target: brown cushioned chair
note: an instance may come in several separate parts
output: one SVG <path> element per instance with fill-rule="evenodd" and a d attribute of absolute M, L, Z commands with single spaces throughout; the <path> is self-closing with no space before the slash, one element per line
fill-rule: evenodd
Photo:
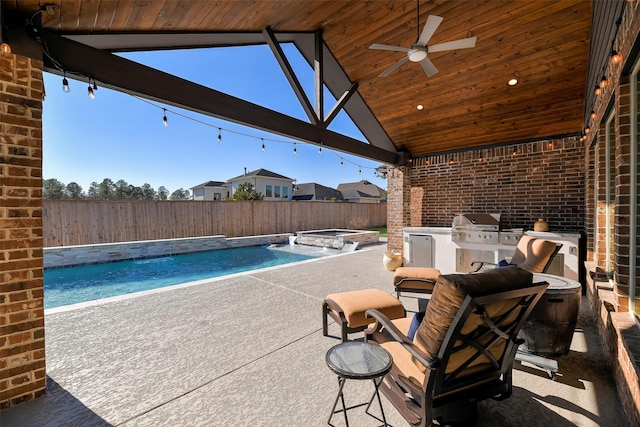
<path fill-rule="evenodd" d="M 563 245 L 543 239 L 539 239 L 532 236 L 524 235 L 521 238 L 509 263 L 518 266 L 523 269 L 535 273 L 546 273 L 553 260 Z M 495 266 L 497 264 L 481 261 L 475 261 L 470 264 L 477 267 L 474 272 L 480 271 L 486 265 L 491 265 Z"/>
<path fill-rule="evenodd" d="M 368 310 L 367 314 L 376 320 L 366 331 L 366 341 L 377 343 L 391 353 L 394 365 L 379 388 L 409 423 L 416 426 L 430 426 L 436 421 L 441 425 L 451 423 L 474 424 L 477 414 L 476 402 L 490 397 L 499 400 L 510 397 L 512 389 L 512 366 L 517 349 L 521 341 L 516 338 L 526 318 L 547 287 L 546 283 L 532 284 L 532 274 L 518 267 L 512 266 L 475 274 L 441 275 L 436 282 L 425 316 L 413 340 L 406 337 L 411 318 L 390 320 L 377 310 Z"/>

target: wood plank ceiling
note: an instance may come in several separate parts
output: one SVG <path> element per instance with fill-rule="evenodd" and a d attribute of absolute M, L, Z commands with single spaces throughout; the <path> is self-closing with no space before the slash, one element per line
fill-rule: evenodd
<path fill-rule="evenodd" d="M 583 128 L 592 3 L 585 0 L 513 0 L 421 1 L 419 22 L 416 22 L 416 0 L 381 1 L 205 1 L 55 0 L 48 3 L 59 5 L 52 16 L 43 12 L 43 27 L 64 33 L 157 32 L 259 32 L 268 26 L 277 32 L 322 30 L 324 41 L 351 80 L 359 84 L 359 92 L 399 151 L 408 151 L 412 157 L 482 146 L 516 142 L 580 132 Z M 428 78 L 419 64 L 408 62 L 385 78 L 377 77 L 381 72 L 403 57 L 404 53 L 367 49 L 372 43 L 410 47 L 430 14 L 445 18 L 428 44 L 435 44 L 467 37 L 477 36 L 476 48 L 428 54 L 440 73 Z M 2 0 L 4 8 L 28 12 L 38 9 L 39 0 Z M 507 80 L 518 77 L 521 83 L 509 88 Z"/>

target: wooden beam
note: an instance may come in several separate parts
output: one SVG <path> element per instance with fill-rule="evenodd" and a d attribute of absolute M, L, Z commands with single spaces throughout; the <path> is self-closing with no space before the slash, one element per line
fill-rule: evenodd
<path fill-rule="evenodd" d="M 309 118 L 310 122 L 314 124 L 319 124 L 321 121 L 318 114 L 314 110 L 301 85 L 295 74 L 295 73 L 279 44 L 274 33 L 269 26 L 262 31 L 267 44 L 271 49 L 275 57 L 291 86 L 303 109 Z"/>
<path fill-rule="evenodd" d="M 316 144 L 322 144 L 326 147 L 342 152 L 390 164 L 396 164 L 404 158 L 398 152 L 385 150 L 324 128 L 286 115 L 149 67 L 137 63 L 101 50 L 64 38 L 54 33 L 43 30 L 48 54 L 64 67 L 65 71 L 95 78 L 100 85 L 122 92 L 160 102 L 209 116 L 219 118 L 301 141 Z M 45 58 L 45 70 L 57 74 L 62 73 Z"/>
<path fill-rule="evenodd" d="M 317 30 L 314 35 L 314 71 L 315 93 L 315 110 L 320 124 L 321 122 L 325 128 L 328 124 L 325 122 L 324 115 L 324 92 L 323 88 L 324 78 L 323 42 L 322 37 L 322 30 Z"/>
<path fill-rule="evenodd" d="M 349 89 L 345 91 L 336 104 L 328 114 L 324 121 L 324 127 L 328 126 L 331 122 L 337 115 L 354 93 L 357 91 L 358 85 L 357 83 L 353 83 Z"/>

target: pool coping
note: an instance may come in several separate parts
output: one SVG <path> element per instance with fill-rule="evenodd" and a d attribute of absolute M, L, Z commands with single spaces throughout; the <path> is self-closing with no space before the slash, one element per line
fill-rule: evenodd
<path fill-rule="evenodd" d="M 120 261 L 144 259 L 188 253 L 243 247 L 286 243 L 293 234 L 289 233 L 227 238 L 222 235 L 168 239 L 150 240 L 69 246 L 48 247 L 43 249 L 43 265 L 45 269 L 68 267 Z"/>

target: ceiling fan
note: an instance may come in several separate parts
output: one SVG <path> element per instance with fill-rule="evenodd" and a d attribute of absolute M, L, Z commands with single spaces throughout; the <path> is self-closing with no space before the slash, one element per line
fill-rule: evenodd
<path fill-rule="evenodd" d="M 385 77 L 402 65 L 408 61 L 420 63 L 428 77 L 431 77 L 439 71 L 428 57 L 428 53 L 432 53 L 458 49 L 471 48 L 475 47 L 476 37 L 473 37 L 446 42 L 430 46 L 427 44 L 443 20 L 443 18 L 438 16 L 430 15 L 427 20 L 423 29 L 415 43 L 408 48 L 381 44 L 372 44 L 368 49 L 374 49 L 406 52 L 407 56 L 396 63 L 381 73 L 378 77 Z M 419 0 L 418 1 L 418 18 L 416 22 L 419 22 Z"/>

